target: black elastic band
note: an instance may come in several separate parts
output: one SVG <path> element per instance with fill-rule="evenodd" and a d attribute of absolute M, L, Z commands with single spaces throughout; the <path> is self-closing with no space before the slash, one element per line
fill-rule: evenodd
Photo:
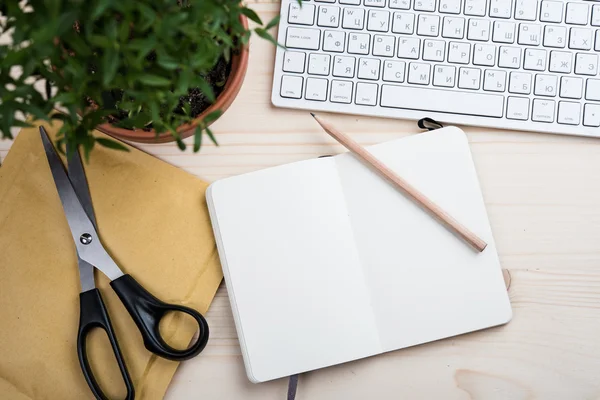
<path fill-rule="evenodd" d="M 419 120 L 417 124 L 418 124 L 418 127 L 422 129 L 426 129 L 430 131 L 435 130 L 443 127 L 444 126 L 440 123 L 431 118 L 427 117 Z"/>
<path fill-rule="evenodd" d="M 295 400 L 296 393 L 298 384 L 298 374 L 294 375 L 291 375 L 289 378 L 288 387 L 287 400 Z"/>

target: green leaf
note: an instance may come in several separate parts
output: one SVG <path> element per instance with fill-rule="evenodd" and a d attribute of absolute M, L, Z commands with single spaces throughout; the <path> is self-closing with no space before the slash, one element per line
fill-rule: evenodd
<path fill-rule="evenodd" d="M 200 78 L 195 82 L 197 83 L 199 88 L 202 92 L 209 100 L 212 103 L 214 103 L 216 99 L 215 96 L 214 92 L 212 88 L 205 80 Z"/>
<path fill-rule="evenodd" d="M 106 49 L 102 60 L 103 80 L 103 85 L 107 86 L 112 83 L 117 71 L 119 64 L 119 55 L 116 49 L 110 47 Z"/>
<path fill-rule="evenodd" d="M 76 103 L 77 101 L 77 97 L 75 93 L 71 92 L 62 92 L 55 95 L 52 99 L 55 103 L 70 104 Z"/>
<path fill-rule="evenodd" d="M 138 77 L 139 82 L 151 86 L 158 86 L 156 87 L 165 86 L 169 86 L 172 82 L 168 79 L 157 75 L 147 74 L 143 74 Z"/>
<path fill-rule="evenodd" d="M 198 152 L 200 150 L 202 142 L 202 134 L 203 130 L 201 126 L 198 126 L 195 131 L 194 136 L 194 144 L 193 149 L 194 153 Z"/>
<path fill-rule="evenodd" d="M 277 46 L 284 47 L 280 45 L 279 45 L 272 35 L 262 28 L 256 28 L 255 31 L 257 35 L 266 40 Z"/>
<path fill-rule="evenodd" d="M 96 46 L 104 48 L 108 48 L 108 47 L 112 46 L 112 44 L 110 40 L 105 36 L 101 35 L 90 35 L 88 39 L 90 43 Z"/>
<path fill-rule="evenodd" d="M 96 5 L 92 11 L 91 14 L 91 20 L 95 20 L 103 14 L 111 5 L 112 1 L 110 0 L 100 0 Z"/>
<path fill-rule="evenodd" d="M 242 7 L 240 10 L 243 15 L 244 15 L 254 22 L 255 22 L 260 25 L 264 25 L 263 24 L 260 18 L 256 13 L 255 11 L 246 7 Z"/>
<path fill-rule="evenodd" d="M 128 48 L 138 51 L 138 59 L 141 59 L 145 57 L 156 47 L 157 43 L 157 39 L 155 36 L 151 36 L 143 39 L 134 39 L 130 41 L 127 45 Z"/>
<path fill-rule="evenodd" d="M 211 124 L 211 123 L 215 121 L 222 115 L 222 111 L 221 110 L 217 110 L 208 114 L 203 120 L 204 124 L 207 126 Z"/>
<path fill-rule="evenodd" d="M 213 132 L 208 128 L 205 129 L 207 134 L 211 140 L 215 145 L 215 146 L 219 146 L 219 145 L 215 137 L 214 136 Z"/>
<path fill-rule="evenodd" d="M 272 19 L 264 28 L 266 30 L 268 30 L 274 27 L 279 24 L 280 19 L 280 15 L 278 15 Z"/>
<path fill-rule="evenodd" d="M 117 141 L 105 138 L 96 138 L 96 142 L 101 145 L 108 148 L 123 151 L 129 152 L 131 150 L 121 143 Z"/>
<path fill-rule="evenodd" d="M 187 94 L 188 90 L 190 87 L 190 85 L 192 74 L 191 70 L 189 68 L 185 68 L 179 75 L 179 76 L 176 87 L 176 94 L 182 95 Z"/>

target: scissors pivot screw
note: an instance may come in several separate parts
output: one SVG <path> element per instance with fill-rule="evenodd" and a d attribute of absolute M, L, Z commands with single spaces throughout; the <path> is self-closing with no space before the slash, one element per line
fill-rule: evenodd
<path fill-rule="evenodd" d="M 91 243 L 92 241 L 92 235 L 88 233 L 85 233 L 80 236 L 80 242 L 85 245 L 87 245 Z"/>

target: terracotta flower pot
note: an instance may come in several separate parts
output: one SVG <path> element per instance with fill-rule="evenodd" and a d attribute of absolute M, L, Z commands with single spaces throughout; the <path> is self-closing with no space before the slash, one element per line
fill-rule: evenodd
<path fill-rule="evenodd" d="M 231 57 L 231 70 L 223 90 L 216 99 L 216 101 L 193 120 L 192 123 L 179 126 L 177 130 L 181 137 L 185 138 L 193 135 L 198 124 L 204 117 L 214 111 L 218 110 L 225 111 L 232 103 L 241 88 L 246 72 L 248 64 L 248 47 L 247 45 L 237 54 Z M 161 143 L 174 141 L 173 136 L 168 132 L 161 133 L 157 136 L 154 130 L 147 131 L 139 129 L 133 130 L 116 127 L 108 123 L 98 125 L 97 129 L 111 136 L 125 140 L 143 143 Z M 241 18 L 242 23 L 247 30 L 248 22 L 246 17 Z"/>

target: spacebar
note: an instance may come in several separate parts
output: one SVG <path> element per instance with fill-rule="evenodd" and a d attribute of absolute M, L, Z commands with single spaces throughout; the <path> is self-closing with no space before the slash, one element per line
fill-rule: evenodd
<path fill-rule="evenodd" d="M 500 95 L 431 89 L 427 88 L 387 85 L 382 85 L 381 98 L 380 106 L 385 107 L 418 110 L 481 116 L 488 117 L 495 117 L 499 118 L 503 116 L 503 111 L 504 97 Z"/>

